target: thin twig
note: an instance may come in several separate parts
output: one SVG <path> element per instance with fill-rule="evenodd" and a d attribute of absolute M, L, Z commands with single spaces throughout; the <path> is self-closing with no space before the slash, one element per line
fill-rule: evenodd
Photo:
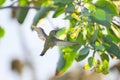
<path fill-rule="evenodd" d="M 26 9 L 40 9 L 40 7 L 38 7 L 32 6 L 34 7 L 28 6 L 15 6 L 9 5 L 11 6 L 0 7 L 0 9 L 12 8 L 13 9 L 21 8 Z"/>
<path fill-rule="evenodd" d="M 95 52 L 96 54 L 95 46 L 94 48 L 93 57 L 95 57 Z"/>

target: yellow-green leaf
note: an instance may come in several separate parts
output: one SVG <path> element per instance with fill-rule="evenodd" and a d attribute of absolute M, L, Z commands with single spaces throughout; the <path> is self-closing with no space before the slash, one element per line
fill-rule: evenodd
<path fill-rule="evenodd" d="M 0 0 L 0 6 L 2 6 L 6 0 Z"/>
<path fill-rule="evenodd" d="M 102 73 L 104 74 L 108 74 L 109 66 L 109 62 L 106 60 L 105 59 L 102 63 Z"/>
<path fill-rule="evenodd" d="M 28 5 L 28 0 L 19 0 L 19 4 L 20 6 L 24 6 Z"/>
<path fill-rule="evenodd" d="M 73 48 L 67 47 L 62 49 L 63 52 L 60 53 L 61 55 L 58 62 L 56 70 L 56 75 L 62 75 L 65 71 L 69 70 L 68 69 L 72 64 L 75 59 L 75 57 L 77 53 L 76 51 L 73 51 Z"/>
<path fill-rule="evenodd" d="M 5 33 L 4 29 L 0 26 L 0 38 L 2 38 L 5 34 Z"/>

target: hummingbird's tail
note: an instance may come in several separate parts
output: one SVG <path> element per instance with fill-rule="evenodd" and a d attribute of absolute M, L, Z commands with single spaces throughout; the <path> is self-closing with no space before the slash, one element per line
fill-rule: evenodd
<path fill-rule="evenodd" d="M 40 55 L 41 56 L 43 56 L 46 52 L 48 50 L 43 50 Z"/>

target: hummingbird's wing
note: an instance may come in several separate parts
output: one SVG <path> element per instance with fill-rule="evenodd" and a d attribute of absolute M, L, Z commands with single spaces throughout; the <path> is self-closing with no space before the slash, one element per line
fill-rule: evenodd
<path fill-rule="evenodd" d="M 71 42 L 63 40 L 58 40 L 60 39 L 56 40 L 55 41 L 55 45 L 60 46 L 66 46 L 78 44 L 77 42 Z"/>
<path fill-rule="evenodd" d="M 35 27 L 34 29 L 37 33 L 39 38 L 42 40 L 46 40 L 47 36 L 43 29 L 40 27 Z"/>

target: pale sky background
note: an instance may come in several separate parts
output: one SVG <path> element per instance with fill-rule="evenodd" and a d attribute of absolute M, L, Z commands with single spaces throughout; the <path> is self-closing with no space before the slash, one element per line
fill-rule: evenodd
<path fill-rule="evenodd" d="M 5 30 L 5 34 L 4 38 L 0 39 L 0 80 L 31 80 L 31 77 L 29 77 L 33 74 L 31 74 L 29 69 L 25 68 L 24 74 L 22 74 L 22 78 L 21 78 L 15 73 L 11 71 L 10 67 L 10 63 L 12 59 L 16 58 L 22 60 L 20 61 L 24 61 L 26 59 L 25 54 L 27 52 L 31 52 L 29 53 L 31 54 L 26 57 L 30 59 L 30 60 L 34 65 L 36 73 L 35 75 L 36 75 L 37 80 L 48 80 L 48 77 L 53 76 L 55 73 L 55 71 L 57 63 L 59 57 L 59 53 L 57 49 L 57 47 L 52 48 L 54 49 L 49 49 L 45 55 L 43 57 L 39 56 L 43 48 L 44 42 L 45 41 L 40 40 L 38 37 L 36 32 L 31 31 L 30 27 L 34 16 L 36 12 L 33 9 L 29 11 L 29 12 L 24 24 L 20 25 L 17 21 L 16 19 L 12 19 L 10 13 L 11 15 L 11 9 L 2 9 L 4 10 L 0 10 L 0 24 Z M 40 25 L 48 35 L 49 31 L 53 29 L 52 26 L 56 27 L 57 26 L 61 27 L 65 27 L 69 26 L 66 24 L 69 22 L 62 20 L 64 15 L 63 15 L 56 19 L 52 19 L 51 17 L 52 15 L 52 11 L 49 16 L 44 20 L 43 19 Z M 118 75 L 113 72 L 109 74 L 104 80 L 115 80 L 115 76 L 112 75 Z M 26 49 L 24 48 L 22 44 L 26 44 L 24 45 L 28 48 Z M 9 4 L 9 0 L 8 1 L 5 5 L 7 5 Z M 85 60 L 81 62 L 84 64 L 86 60 Z M 113 64 L 115 60 L 113 60 L 112 62 Z M 73 66 L 74 67 L 76 65 L 73 65 Z M 51 21 L 52 23 L 52 24 L 50 23 Z M 77 63 L 73 63 L 75 64 Z M 110 76 L 111 75 L 113 76 Z"/>
<path fill-rule="evenodd" d="M 27 57 L 29 57 L 30 58 L 34 65 L 36 70 L 36 75 L 38 80 L 46 80 L 51 76 L 47 76 L 49 75 L 53 76 L 55 73 L 56 65 L 59 57 L 59 53 L 58 52 L 57 47 L 52 48 L 54 49 L 49 49 L 45 55 L 43 57 L 39 56 L 43 48 L 44 42 L 39 39 L 36 32 L 31 31 L 30 27 L 32 23 L 33 18 L 36 12 L 34 10 L 30 10 L 28 14 L 29 14 L 26 18 L 25 23 L 21 25 L 18 23 L 16 19 L 12 19 L 10 13 L 11 15 L 11 9 L 2 9 L 4 10 L 0 10 L 0 24 L 5 30 L 5 36 L 0 41 L 0 66 L 0 80 L 22 80 L 18 78 L 20 77 L 18 76 L 10 70 L 10 63 L 13 58 L 17 58 L 23 61 L 24 61 L 25 57 L 24 55 L 27 50 L 24 51 L 24 49 L 21 43 L 21 40 L 24 41 L 25 45 L 28 49 L 31 55 Z M 53 20 L 51 19 L 52 13 L 46 18 L 48 19 L 42 20 L 42 21 L 40 25 L 45 31 L 48 34 L 50 30 L 54 29 L 52 27 L 52 26 L 57 27 L 55 26 L 65 27 L 66 22 L 63 21 L 61 16 L 59 19 L 55 19 Z M 31 74 L 27 73 L 28 74 L 23 74 L 23 80 L 30 80 L 30 78 L 29 78 Z M 9 1 L 4 5 L 6 5 L 10 4 Z M 50 19 L 52 23 L 53 21 L 53 26 L 49 21 Z M 27 69 L 26 72 L 28 71 Z"/>

